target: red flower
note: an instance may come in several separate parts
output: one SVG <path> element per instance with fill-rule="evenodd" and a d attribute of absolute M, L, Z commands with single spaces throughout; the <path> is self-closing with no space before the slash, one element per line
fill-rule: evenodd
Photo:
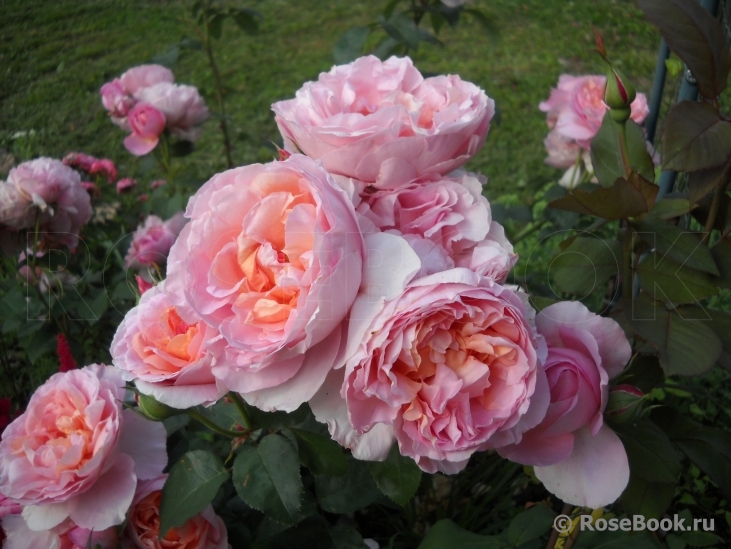
<path fill-rule="evenodd" d="M 60 364 L 59 367 L 59 371 L 63 373 L 73 370 L 77 368 L 77 364 L 74 358 L 66 338 L 62 333 L 59 333 L 57 337 L 57 353 L 59 357 Z"/>

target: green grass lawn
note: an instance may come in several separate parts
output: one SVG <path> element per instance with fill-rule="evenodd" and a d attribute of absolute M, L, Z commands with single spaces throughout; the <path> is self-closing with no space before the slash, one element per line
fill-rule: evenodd
<path fill-rule="evenodd" d="M 132 66 L 148 62 L 191 33 L 183 21 L 178 1 L 67 0 L 4 0 L 0 28 L 0 136 L 19 161 L 38 155 L 61 157 L 73 149 L 110 157 L 119 163 L 121 175 L 141 175 L 141 165 L 122 148 L 123 133 L 108 121 L 97 94 L 102 84 Z M 468 167 L 489 175 L 488 195 L 494 199 L 506 192 L 530 199 L 535 189 L 559 174 L 544 164 L 545 117 L 537 108 L 561 73 L 590 73 L 602 70 L 593 48 L 592 24 L 603 32 L 609 53 L 634 80 L 639 91 L 649 92 L 659 36 L 646 22 L 631 0 L 476 0 L 475 6 L 495 17 L 501 33 L 495 45 L 475 21 L 464 19 L 456 31 L 445 27 L 440 34 L 445 48 L 425 44 L 412 55 L 420 70 L 432 73 L 455 73 L 482 86 L 497 103 L 501 119 L 491 130 L 487 144 Z M 386 0 L 355 1 L 349 0 L 248 0 L 242 4 L 259 10 L 264 16 L 259 36 L 245 36 L 228 21 L 216 52 L 227 87 L 227 102 L 234 129 L 234 159 L 237 165 L 271 160 L 270 140 L 280 142 L 270 109 L 271 102 L 292 96 L 305 80 L 314 79 L 333 64 L 331 48 L 345 29 L 374 20 Z M 221 139 L 215 119 L 210 119 L 195 153 L 183 159 L 184 172 L 205 179 L 225 166 Z M 212 81 L 203 52 L 184 51 L 174 69 L 177 81 L 197 85 L 212 108 L 214 104 Z M 33 138 L 10 139 L 15 133 L 34 129 Z"/>

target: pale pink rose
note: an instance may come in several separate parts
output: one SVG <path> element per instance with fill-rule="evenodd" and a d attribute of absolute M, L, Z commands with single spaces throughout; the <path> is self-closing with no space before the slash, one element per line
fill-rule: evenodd
<path fill-rule="evenodd" d="M 15 514 L 20 514 L 22 510 L 22 506 L 18 503 L 8 498 L 0 492 L 0 519 L 1 519 L 8 515 Z"/>
<path fill-rule="evenodd" d="M 544 419 L 533 429 L 525 433 L 519 444 L 499 448 L 501 454 L 511 460 L 534 466 L 536 475 L 550 491 L 567 503 L 593 508 L 598 508 L 613 502 L 621 495 L 629 480 L 629 468 L 626 454 L 619 438 L 603 421 L 603 413 L 607 403 L 609 379 L 619 374 L 631 358 L 631 348 L 622 329 L 614 320 L 596 315 L 579 302 L 560 302 L 544 309 L 535 319 L 538 330 L 548 344 L 548 356 L 544 366 L 550 389 L 550 404 Z"/>
<path fill-rule="evenodd" d="M 228 391 L 213 375 L 211 369 L 222 355 L 226 344 L 216 329 L 199 320 L 190 308 L 173 306 L 164 292 L 164 282 L 145 291 L 138 305 L 128 312 L 115 334 L 110 351 L 115 366 L 121 370 L 123 379 L 134 382 L 140 392 L 174 408 L 183 409 L 199 405 L 212 405 Z"/>
<path fill-rule="evenodd" d="M 209 505 L 200 513 L 192 517 L 181 526 L 170 529 L 160 540 L 160 506 L 163 487 L 168 475 L 164 475 L 156 479 L 139 483 L 128 517 L 127 526 L 125 531 L 127 539 L 132 543 L 131 549 L 230 549 L 225 525 Z"/>
<path fill-rule="evenodd" d="M 168 261 L 167 290 L 175 304 L 185 299 L 206 323 L 219 329 L 232 348 L 230 359 L 213 368 L 213 373 L 231 389 L 242 393 L 249 402 L 264 409 L 294 410 L 318 389 L 332 365 L 341 344 L 341 323 L 354 299 L 361 281 L 364 244 L 352 202 L 317 162 L 302 155 L 292 155 L 287 161 L 233 169 L 214 176 L 189 201 L 186 216 L 191 219 L 172 248 Z"/>
<path fill-rule="evenodd" d="M 463 173 L 450 176 L 431 176 L 394 189 L 375 190 L 361 193 L 357 211 L 371 221 L 378 229 L 396 234 L 419 236 L 444 249 L 452 261 L 451 266 L 445 265 L 444 269 L 456 266 L 468 267 L 479 273 L 488 275 L 499 281 L 503 281 L 518 258 L 512 252 L 512 246 L 502 237 L 502 228 L 492 220 L 490 205 L 481 192 L 485 179 L 470 173 Z M 497 225 L 492 231 L 496 238 L 488 238 L 492 225 Z"/>
<path fill-rule="evenodd" d="M 576 164 L 579 157 L 585 151 L 572 139 L 566 138 L 555 129 L 550 131 L 544 141 L 545 147 L 549 155 L 545 160 L 546 164 L 556 168 L 571 168 Z"/>
<path fill-rule="evenodd" d="M 272 107 L 287 150 L 291 152 L 301 151 L 311 157 L 320 160 L 329 172 L 354 178 L 371 183 L 380 188 L 396 187 L 427 173 L 446 174 L 462 165 L 475 155 L 484 142 L 494 110 L 494 103 L 480 88 L 453 75 L 423 78 L 410 59 L 392 57 L 384 62 L 373 56 L 366 56 L 346 65 L 332 67 L 330 72 L 320 74 L 318 81 L 306 83 L 296 94 L 295 99 L 275 103 Z"/>
<path fill-rule="evenodd" d="M 605 75 L 591 75 L 574 77 L 569 75 L 560 75 L 557 89 L 552 90 L 549 99 L 539 105 L 540 110 L 547 112 L 547 122 L 549 127 L 565 138 L 575 140 L 579 146 L 587 151 L 591 141 L 598 131 L 608 107 L 603 100 L 603 96 L 606 79 Z M 638 124 L 643 122 L 649 112 L 644 94 L 638 94 L 631 106 L 631 118 Z"/>
<path fill-rule="evenodd" d="M 112 527 L 103 530 L 79 528 L 72 521 L 68 520 L 53 528 L 47 530 L 37 531 L 31 530 L 21 516 L 12 516 L 2 521 L 2 527 L 7 536 L 2 549 L 86 549 L 89 545 L 93 548 L 101 547 L 101 549 L 116 549 L 118 541 L 116 528 Z"/>
<path fill-rule="evenodd" d="M 160 83 L 172 83 L 175 81 L 174 76 L 171 70 L 163 66 L 154 64 L 136 66 L 128 70 L 119 77 L 119 83 L 126 93 L 132 95 L 136 94 L 139 90 L 156 85 Z"/>
<path fill-rule="evenodd" d="M 77 244 L 81 228 L 91 219 L 91 205 L 89 195 L 81 185 L 79 174 L 58 160 L 47 158 L 40 158 L 20 164 L 9 172 L 7 182 L 0 187 L 0 223 L 14 229 L 27 229 L 35 227 L 37 216 L 40 216 L 40 227 L 43 240 L 48 246 L 65 245 L 73 249 Z"/>
<path fill-rule="evenodd" d="M 136 156 L 143 156 L 153 150 L 157 145 L 159 141 L 159 137 L 165 129 L 166 125 L 166 118 L 164 114 L 154 106 L 144 102 L 139 102 L 133 107 L 128 116 L 127 121 L 132 133 L 124 139 L 125 148 L 132 154 Z"/>
<path fill-rule="evenodd" d="M 344 381 L 339 395 L 345 400 L 349 419 L 356 435 L 368 434 L 380 425 L 391 426 L 402 455 L 412 457 L 424 471 L 455 473 L 463 469 L 473 452 L 517 442 L 524 431 L 535 426 L 542 418 L 549 400 L 541 364 L 545 356 L 545 345 L 535 332 L 532 320 L 533 312 L 515 292 L 467 269 L 457 268 L 413 280 L 396 297 L 379 299 L 365 291 L 357 298 L 350 316 Z M 329 421 L 327 405 L 333 415 L 339 413 L 333 403 L 323 403 L 319 394 L 310 404 L 318 419 L 328 421 L 331 430 L 337 419 Z M 370 454 L 378 455 L 377 446 L 387 449 L 391 442 L 383 431 L 368 443 Z"/>
<path fill-rule="evenodd" d="M 133 497 L 137 479 L 146 479 L 158 476 L 167 463 L 165 431 L 161 424 L 147 421 L 130 410 L 123 410 L 124 382 L 116 369 L 100 365 L 91 366 L 53 375 L 32 396 L 25 412 L 10 424 L 3 434 L 0 444 L 0 490 L 8 497 L 24 505 L 23 517 L 31 530 L 38 532 L 54 528 L 69 518 L 80 528 L 103 530 L 122 522 Z"/>
<path fill-rule="evenodd" d="M 187 221 L 182 211 L 164 222 L 158 216 L 152 215 L 148 216 L 135 233 L 129 249 L 125 258 L 125 267 L 141 270 L 156 265 L 161 266 L 165 264 L 171 248 Z"/>
<path fill-rule="evenodd" d="M 125 118 L 133 106 L 135 102 L 129 93 L 124 88 L 119 80 L 115 79 L 114 81 L 106 83 L 100 88 L 100 93 L 103 105 L 112 119 L 117 125 L 124 126 L 124 122 Z"/>
<path fill-rule="evenodd" d="M 153 106 L 165 115 L 167 129 L 174 135 L 185 140 L 195 142 L 201 135 L 200 125 L 209 118 L 209 111 L 196 87 L 188 85 L 180 85 L 169 83 L 161 83 L 153 86 L 140 89 L 135 95 L 137 100 Z"/>

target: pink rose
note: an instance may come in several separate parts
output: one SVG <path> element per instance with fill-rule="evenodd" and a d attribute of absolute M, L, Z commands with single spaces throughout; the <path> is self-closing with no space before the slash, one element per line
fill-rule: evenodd
<path fill-rule="evenodd" d="M 165 264 L 171 248 L 187 221 L 182 211 L 165 222 L 155 215 L 148 216 L 135 233 L 129 249 L 125 258 L 126 267 L 140 270 L 156 265 L 160 266 Z"/>
<path fill-rule="evenodd" d="M 110 350 L 114 363 L 127 381 L 135 380 L 136 386 L 141 393 L 152 396 L 161 402 L 175 408 L 184 409 L 199 405 L 212 405 L 228 391 L 212 374 L 211 369 L 222 355 L 226 344 L 218 331 L 199 320 L 189 308 L 173 306 L 164 292 L 164 282 L 145 291 L 138 305 L 129 311 L 116 332 Z"/>
<path fill-rule="evenodd" d="M 368 436 L 379 426 L 391 426 L 402 455 L 411 456 L 424 471 L 454 473 L 464 468 L 473 452 L 517 442 L 524 431 L 535 426 L 542 418 L 549 400 L 541 363 L 545 355 L 545 346 L 533 330 L 531 310 L 516 293 L 467 269 L 457 268 L 411 281 L 403 291 L 391 298 L 386 291 L 379 297 L 364 291 L 357 298 L 350 316 L 346 365 L 342 388 L 328 386 L 309 403 L 317 418 L 328 423 L 335 438 L 355 446 L 358 454 L 369 453 L 372 459 L 382 458 L 392 441 L 383 430 L 372 438 L 366 453 L 339 422 L 338 398 L 346 399 L 347 415 L 356 434 Z"/>
<path fill-rule="evenodd" d="M 238 168 L 216 175 L 190 199 L 185 215 L 191 219 L 172 248 L 168 261 L 167 291 L 176 305 L 186 300 L 206 323 L 219 329 L 232 348 L 230 358 L 213 368 L 214 374 L 228 387 L 243 394 L 250 403 L 264 409 L 294 410 L 317 390 L 331 367 L 341 343 L 341 324 L 360 286 L 364 244 L 353 206 L 345 192 L 338 187 L 318 163 L 302 155 L 293 155 L 286 161 Z"/>
<path fill-rule="evenodd" d="M 76 527 L 71 520 L 67 520 L 55 527 L 47 530 L 37 531 L 31 530 L 21 516 L 6 517 L 2 522 L 2 527 L 8 537 L 3 546 L 4 549 L 85 549 L 90 546 L 95 549 L 99 546 L 103 549 L 116 549 L 118 541 L 116 529 L 112 527 L 102 530 L 95 530 Z"/>
<path fill-rule="evenodd" d="M 561 75 L 556 89 L 552 90 L 549 99 L 539 105 L 540 110 L 547 112 L 547 121 L 549 128 L 555 129 L 560 135 L 566 138 L 575 140 L 582 149 L 589 150 L 591 140 L 596 134 L 601 126 L 603 118 L 608 108 L 603 100 L 603 93 L 606 80 L 605 75 L 592 75 L 575 77 L 568 75 Z M 631 106 L 631 118 L 638 124 L 642 122 L 649 112 L 646 97 L 642 94 L 638 94 Z"/>
<path fill-rule="evenodd" d="M 116 190 L 117 194 L 123 194 L 130 191 L 138 185 L 137 180 L 130 178 L 123 178 L 118 181 L 116 185 Z"/>
<path fill-rule="evenodd" d="M 159 475 L 167 462 L 165 432 L 161 424 L 147 421 L 130 410 L 121 410 L 124 394 L 123 381 L 116 369 L 99 364 L 53 375 L 32 396 L 25 412 L 6 429 L 0 443 L 0 492 L 24 505 L 23 516 L 32 531 L 50 530 L 69 518 L 80 528 L 102 530 L 122 522 L 133 497 L 137 478 L 146 479 Z"/>
<path fill-rule="evenodd" d="M 141 89 L 153 86 L 160 83 L 172 83 L 175 81 L 174 76 L 171 70 L 163 66 L 154 64 L 147 64 L 131 68 L 121 75 L 118 82 L 127 94 L 134 95 Z"/>
<path fill-rule="evenodd" d="M 501 455 L 523 464 L 535 465 L 535 473 L 548 489 L 567 503 L 593 508 L 613 503 L 621 494 L 630 478 L 626 453 L 620 440 L 614 432 L 604 424 L 602 415 L 607 404 L 609 379 L 620 373 L 631 357 L 631 348 L 622 329 L 614 320 L 596 315 L 579 302 L 560 302 L 544 309 L 536 318 L 537 331 L 547 340 L 548 357 L 544 365 L 550 389 L 550 404 L 544 419 L 533 429 L 525 433 L 519 444 L 499 448 Z"/>
<path fill-rule="evenodd" d="M 226 528 L 221 518 L 216 515 L 210 504 L 199 514 L 191 518 L 183 525 L 169 530 L 160 540 L 160 518 L 159 509 L 161 500 L 162 490 L 168 475 L 164 475 L 156 479 L 140 483 L 129 513 L 127 525 L 125 532 L 128 538 L 132 543 L 134 548 L 143 549 L 225 549 L 229 548 Z"/>
<path fill-rule="evenodd" d="M 108 159 L 95 159 L 90 166 L 88 172 L 91 175 L 95 175 L 100 174 L 104 176 L 110 184 L 116 181 L 118 176 L 116 167 L 112 161 Z"/>
<path fill-rule="evenodd" d="M 200 125 L 209 118 L 209 111 L 196 87 L 187 85 L 179 85 L 168 83 L 161 83 L 153 86 L 140 89 L 135 95 L 138 100 L 153 106 L 165 115 L 167 129 L 174 135 L 182 139 L 193 142 L 197 141 L 201 133 Z"/>
<path fill-rule="evenodd" d="M 13 514 L 20 514 L 22 510 L 22 506 L 18 503 L 8 498 L 1 493 L 0 494 L 0 519 L 3 519 L 5 516 Z"/>
<path fill-rule="evenodd" d="M 83 171 L 89 172 L 93 163 L 99 161 L 95 157 L 82 153 L 71 152 L 65 156 L 62 161 L 65 165 L 82 170 Z"/>
<path fill-rule="evenodd" d="M 91 219 L 91 205 L 89 195 L 81 185 L 79 174 L 60 161 L 48 158 L 39 158 L 21 164 L 9 172 L 7 181 L 0 189 L 0 224 L 4 224 L 13 229 L 26 229 L 34 227 L 39 215 L 42 236 L 47 245 L 63 244 L 73 249 L 77 244 L 81 227 Z"/>
<path fill-rule="evenodd" d="M 395 187 L 427 173 L 446 174 L 462 165 L 475 155 L 485 140 L 494 111 L 494 102 L 478 87 L 452 75 L 424 79 L 409 58 L 392 57 L 384 62 L 373 56 L 366 56 L 346 65 L 333 67 L 328 73 L 322 73 L 317 82 L 307 82 L 297 93 L 295 99 L 275 103 L 272 107 L 287 150 L 294 152 L 301 150 L 310 157 L 321 160 L 328 171 L 374 184 L 380 188 Z"/>
<path fill-rule="evenodd" d="M 124 141 L 125 148 L 132 154 L 136 156 L 143 156 L 153 150 L 157 145 L 159 141 L 159 135 L 165 130 L 166 120 L 165 116 L 160 110 L 149 104 L 140 102 L 135 105 L 130 112 L 128 118 L 128 123 L 133 133 L 126 137 Z"/>
<path fill-rule="evenodd" d="M 563 136 L 558 130 L 555 129 L 550 131 L 544 141 L 545 147 L 549 155 L 545 160 L 546 164 L 556 168 L 571 168 L 576 165 L 578 157 L 585 152 L 577 143 L 576 141 Z"/>
<path fill-rule="evenodd" d="M 134 105 L 135 101 L 124 88 L 119 80 L 115 79 L 114 81 L 105 84 L 101 87 L 100 92 L 103 106 L 108 112 L 113 121 L 118 125 L 123 126 L 125 118 Z"/>
<path fill-rule="evenodd" d="M 421 179 L 396 189 L 387 189 L 361 193 L 361 201 L 356 210 L 371 221 L 380 230 L 398 234 L 419 236 L 444 249 L 453 262 L 444 268 L 462 266 L 491 277 L 500 282 L 504 280 L 517 259 L 512 247 L 503 236 L 502 227 L 491 219 L 490 205 L 482 193 L 484 178 L 468 173 L 449 177 L 435 176 Z"/>

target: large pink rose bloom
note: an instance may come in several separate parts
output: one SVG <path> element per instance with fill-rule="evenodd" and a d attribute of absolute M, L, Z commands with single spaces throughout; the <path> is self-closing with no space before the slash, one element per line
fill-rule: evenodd
<path fill-rule="evenodd" d="M 501 454 L 514 461 L 535 466 L 536 475 L 550 491 L 568 503 L 593 508 L 597 508 L 614 502 L 621 494 L 629 481 L 629 467 L 624 447 L 615 433 L 603 423 L 602 415 L 607 404 L 609 379 L 619 374 L 631 357 L 631 348 L 622 329 L 614 320 L 596 315 L 579 302 L 561 302 L 545 308 L 535 319 L 539 333 L 545 337 L 548 347 L 545 369 L 550 389 L 550 404 L 545 417 L 538 426 L 524 434 L 520 443 L 498 449 Z"/>
<path fill-rule="evenodd" d="M 40 158 L 20 164 L 9 172 L 7 182 L 0 184 L 0 224 L 16 230 L 34 228 L 40 215 L 40 227 L 44 241 L 48 245 L 65 245 L 71 248 L 76 247 L 81 229 L 91 218 L 91 205 L 89 195 L 82 186 L 79 174 L 58 160 L 47 158 Z"/>
<path fill-rule="evenodd" d="M 163 475 L 155 479 L 139 483 L 128 517 L 125 540 L 132 543 L 124 546 L 134 549 L 230 549 L 225 525 L 220 517 L 216 515 L 210 504 L 202 512 L 192 517 L 182 525 L 171 529 L 160 538 L 160 507 L 162 491 L 168 475 Z"/>
<path fill-rule="evenodd" d="M 380 230 L 398 234 L 419 236 L 444 249 L 451 260 L 447 267 L 465 267 L 500 282 L 504 281 L 517 259 L 512 246 L 505 238 L 503 228 L 492 219 L 490 205 L 481 192 L 485 180 L 473 174 L 466 173 L 448 177 L 436 176 L 428 177 L 398 188 L 362 192 L 357 211 L 366 217 Z"/>
<path fill-rule="evenodd" d="M 3 545 L 3 549 L 85 549 L 90 546 L 95 549 L 117 549 L 118 538 L 116 528 L 112 527 L 102 530 L 87 529 L 76 526 L 71 520 L 67 520 L 57 526 L 47 530 L 37 531 L 31 530 L 21 516 L 6 517 L 2 522 L 2 527 L 7 537 Z"/>
<path fill-rule="evenodd" d="M 182 139 L 194 142 L 200 137 L 201 133 L 200 125 L 209 118 L 209 111 L 196 87 L 188 85 L 180 85 L 169 83 L 161 83 L 150 87 L 143 88 L 135 93 L 135 97 L 138 101 L 151 105 L 163 113 L 166 121 L 166 127 L 174 135 Z"/>
<path fill-rule="evenodd" d="M 402 454 L 413 458 L 424 471 L 454 473 L 462 470 L 473 452 L 517 442 L 524 431 L 536 425 L 546 411 L 547 393 L 541 362 L 545 355 L 545 347 L 532 326 L 531 311 L 516 293 L 467 269 L 458 268 L 414 280 L 395 298 L 380 301 L 364 292 L 356 301 L 350 319 L 348 354 L 341 394 L 346 402 L 349 420 L 357 434 L 365 434 L 382 424 L 391 425 Z M 321 396 L 312 405 L 318 419 L 330 422 Z M 382 432 L 372 444 L 388 447 L 391 443 Z"/>
<path fill-rule="evenodd" d="M 462 165 L 475 155 L 485 140 L 494 111 L 494 103 L 480 88 L 453 75 L 423 78 L 410 59 L 392 57 L 384 62 L 373 56 L 366 56 L 346 65 L 332 67 L 329 73 L 322 73 L 317 82 L 307 82 L 297 93 L 294 99 L 273 104 L 277 124 L 289 152 L 301 151 L 313 158 L 321 160 L 328 171 L 372 183 L 381 188 L 395 187 L 426 173 L 446 174 Z"/>
<path fill-rule="evenodd" d="M 185 409 L 193 406 L 213 404 L 226 393 L 226 389 L 213 375 L 211 369 L 223 352 L 226 343 L 217 331 L 199 320 L 190 308 L 173 306 L 164 292 L 164 282 L 144 292 L 138 305 L 129 311 L 116 332 L 110 350 L 115 366 L 121 370 L 124 378 L 129 381 L 133 380 L 141 393 L 155 397 L 158 401 L 178 409 Z"/>
<path fill-rule="evenodd" d="M 122 522 L 133 497 L 137 478 L 150 478 L 159 474 L 166 464 L 165 431 L 161 424 L 147 421 L 130 410 L 122 411 L 123 381 L 116 369 L 100 365 L 92 365 L 81 369 L 55 374 L 33 394 L 25 412 L 4 431 L 0 445 L 0 492 L 24 505 L 23 515 L 31 531 L 51 530 L 69 517 L 80 528 L 102 530 Z"/>
<path fill-rule="evenodd" d="M 125 258 L 125 267 L 142 270 L 156 265 L 160 266 L 166 263 L 170 249 L 187 222 L 182 210 L 164 223 L 158 216 L 152 215 L 148 216 L 135 233 Z"/>
<path fill-rule="evenodd" d="M 547 121 L 550 128 L 554 129 L 563 137 L 574 140 L 585 150 L 589 149 L 591 139 L 595 136 L 601 126 L 603 118 L 608 108 L 603 100 L 603 92 L 606 81 L 606 77 L 602 75 L 592 75 L 575 77 L 568 75 L 561 75 L 556 89 L 552 90 L 549 99 L 539 105 L 540 109 L 547 113 Z M 649 111 L 645 94 L 638 93 L 631 106 L 631 118 L 638 124 L 643 122 Z"/>
<path fill-rule="evenodd" d="M 243 394 L 249 402 L 265 409 L 294 410 L 318 389 L 332 365 L 341 343 L 341 322 L 350 308 L 360 285 L 364 245 L 353 206 L 345 192 L 338 187 L 318 163 L 301 155 L 293 155 L 286 161 L 234 169 L 215 176 L 190 199 L 186 214 L 191 219 L 172 248 L 168 261 L 167 290 L 171 295 L 186 299 L 203 321 L 219 329 L 232 348 L 229 360 L 213 368 L 213 372 L 226 386 Z"/>

